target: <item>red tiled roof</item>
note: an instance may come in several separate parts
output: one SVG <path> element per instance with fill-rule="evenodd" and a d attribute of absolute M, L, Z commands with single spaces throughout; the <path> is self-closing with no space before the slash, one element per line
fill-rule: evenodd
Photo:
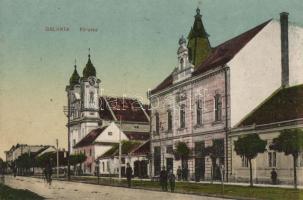
<path fill-rule="evenodd" d="M 142 105 L 137 99 L 126 98 L 122 97 L 101 97 L 100 100 L 100 117 L 103 119 L 114 120 L 114 116 L 117 120 L 125 121 L 136 122 L 149 122 L 149 120 L 143 110 Z"/>
<path fill-rule="evenodd" d="M 239 35 L 227 41 L 212 49 L 211 53 L 209 55 L 200 65 L 196 67 L 194 73 L 193 71 L 193 76 L 196 76 L 201 74 L 211 69 L 225 64 L 231 60 L 245 45 L 263 29 L 271 20 L 269 20 L 265 22 Z M 168 87 L 173 84 L 173 78 L 171 73 L 166 79 L 159 84 L 156 88 L 151 91 L 151 93 L 155 93 Z"/>
<path fill-rule="evenodd" d="M 257 125 L 261 125 L 278 122 L 303 118 L 303 84 L 295 86 L 287 88 L 280 89 L 274 93 L 271 97 L 266 100 L 257 108 L 250 114 L 245 118 L 242 121 L 237 127 L 249 126 L 254 124 Z"/>
<path fill-rule="evenodd" d="M 150 140 L 147 141 L 134 150 L 132 152 L 133 155 L 146 155 L 150 153 Z"/>
<path fill-rule="evenodd" d="M 151 137 L 150 136 L 149 132 L 132 132 L 124 131 L 124 133 L 129 139 L 130 140 L 147 140 Z"/>
<path fill-rule="evenodd" d="M 107 127 L 107 126 L 104 127 L 95 129 L 91 131 L 81 140 L 73 147 L 75 148 L 91 145 L 96 139 Z"/>

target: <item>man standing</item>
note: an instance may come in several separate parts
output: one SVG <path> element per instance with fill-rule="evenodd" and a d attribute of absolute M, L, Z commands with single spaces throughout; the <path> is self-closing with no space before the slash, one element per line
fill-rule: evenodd
<path fill-rule="evenodd" d="M 162 187 L 162 191 L 166 191 L 168 190 L 167 187 L 167 177 L 168 179 L 167 175 L 167 171 L 165 170 L 165 166 L 163 166 L 162 171 L 160 173 L 160 183 Z"/>
<path fill-rule="evenodd" d="M 131 186 L 131 180 L 133 171 L 132 168 L 131 168 L 129 163 L 127 163 L 126 174 L 128 185 L 129 189 Z"/>
<path fill-rule="evenodd" d="M 175 186 L 175 180 L 176 178 L 172 170 L 170 170 L 168 177 L 170 185 L 171 192 L 174 192 Z"/>
<path fill-rule="evenodd" d="M 274 168 L 273 168 L 271 172 L 271 174 L 272 184 L 275 185 L 277 184 L 277 173 Z"/>
<path fill-rule="evenodd" d="M 179 165 L 177 171 L 178 181 L 182 180 L 181 179 L 182 171 Z"/>

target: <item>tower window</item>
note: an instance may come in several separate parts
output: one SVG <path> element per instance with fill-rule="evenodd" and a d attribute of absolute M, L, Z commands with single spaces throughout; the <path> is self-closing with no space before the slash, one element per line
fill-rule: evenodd
<path fill-rule="evenodd" d="M 215 96 L 215 121 L 221 121 L 222 115 L 222 100 L 221 95 L 217 94 Z"/>
<path fill-rule="evenodd" d="M 90 98 L 89 103 L 94 103 L 94 92 L 90 92 Z"/>
<path fill-rule="evenodd" d="M 180 67 L 182 71 L 184 67 L 184 59 L 182 57 L 180 60 Z"/>

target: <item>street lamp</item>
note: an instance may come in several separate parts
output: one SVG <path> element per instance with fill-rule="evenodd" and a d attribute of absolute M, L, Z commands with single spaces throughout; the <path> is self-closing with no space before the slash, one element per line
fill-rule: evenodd
<path fill-rule="evenodd" d="M 68 177 L 68 181 L 70 181 L 70 119 L 71 113 L 74 109 L 74 107 L 71 107 L 70 102 L 70 92 L 68 92 L 68 97 L 67 95 L 68 101 L 68 106 L 64 106 L 63 109 L 64 114 L 65 114 L 68 119 L 68 125 L 67 123 L 68 131 L 68 147 L 67 156 L 68 172 L 67 170 Z"/>

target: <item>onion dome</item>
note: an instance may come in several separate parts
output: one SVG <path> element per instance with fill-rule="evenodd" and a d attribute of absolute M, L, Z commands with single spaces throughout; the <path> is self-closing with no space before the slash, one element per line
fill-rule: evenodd
<path fill-rule="evenodd" d="M 70 79 L 70 86 L 73 87 L 75 85 L 80 84 L 80 77 L 78 73 L 76 67 L 78 66 L 74 65 L 74 71 Z"/>
<path fill-rule="evenodd" d="M 182 35 L 180 39 L 179 40 L 179 45 L 186 44 L 186 40 L 183 35 Z"/>
<path fill-rule="evenodd" d="M 89 78 L 87 77 L 94 76 L 95 78 L 96 74 L 96 70 L 91 61 L 90 56 L 90 52 L 88 56 L 88 61 L 85 68 L 84 67 L 83 73 L 83 77 L 85 78 Z"/>

